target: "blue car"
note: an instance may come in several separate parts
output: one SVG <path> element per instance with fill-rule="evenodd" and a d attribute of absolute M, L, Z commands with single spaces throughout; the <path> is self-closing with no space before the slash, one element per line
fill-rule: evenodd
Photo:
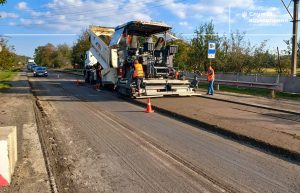
<path fill-rule="evenodd" d="M 43 67 L 35 67 L 33 70 L 33 75 L 36 77 L 40 76 L 47 77 L 48 75 L 47 68 Z"/>
<path fill-rule="evenodd" d="M 28 63 L 27 66 L 28 71 L 32 71 L 33 73 L 33 68 L 37 67 L 38 65 L 34 63 Z"/>

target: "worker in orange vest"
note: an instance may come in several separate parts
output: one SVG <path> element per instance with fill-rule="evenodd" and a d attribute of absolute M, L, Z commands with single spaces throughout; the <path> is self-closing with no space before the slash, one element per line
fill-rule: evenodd
<path fill-rule="evenodd" d="M 102 72 L 102 67 L 99 62 L 98 64 L 97 62 L 96 77 L 96 90 L 99 91 L 100 91 L 100 89 L 102 85 L 102 77 L 101 70 Z"/>
<path fill-rule="evenodd" d="M 175 74 L 175 79 L 177 79 L 178 81 L 179 77 L 179 71 L 177 70 Z"/>
<path fill-rule="evenodd" d="M 141 94 L 141 85 L 143 81 L 144 76 L 144 72 L 142 64 L 136 59 L 134 61 L 134 71 L 133 78 L 135 79 L 136 83 L 136 88 L 138 92 L 138 96 L 142 95 Z"/>
<path fill-rule="evenodd" d="M 208 86 L 208 90 L 207 94 L 212 95 L 214 94 L 214 84 L 215 74 L 214 70 L 211 65 L 209 65 L 207 73 Z"/>

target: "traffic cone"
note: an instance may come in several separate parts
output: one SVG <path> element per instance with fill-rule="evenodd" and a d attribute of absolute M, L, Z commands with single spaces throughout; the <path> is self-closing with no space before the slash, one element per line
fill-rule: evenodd
<path fill-rule="evenodd" d="M 147 104 L 147 108 L 145 112 L 148 113 L 152 113 L 155 111 L 153 110 L 152 110 L 150 98 L 148 98 Z"/>
<path fill-rule="evenodd" d="M 80 82 L 78 78 L 75 83 L 77 84 L 75 85 L 80 85 Z"/>

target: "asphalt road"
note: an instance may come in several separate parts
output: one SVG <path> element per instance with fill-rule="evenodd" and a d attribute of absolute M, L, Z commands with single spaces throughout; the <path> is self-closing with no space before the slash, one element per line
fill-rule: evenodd
<path fill-rule="evenodd" d="M 152 114 L 143 113 L 144 109 L 120 99 L 113 93 L 106 91 L 97 92 L 87 85 L 76 86 L 73 81 L 79 77 L 65 74 L 52 72 L 48 78 L 30 78 L 34 90 L 39 100 L 46 102 L 60 115 L 61 124 L 67 124 L 70 132 L 78 132 L 79 136 L 87 145 L 86 149 L 92 148 L 99 159 L 85 161 L 92 165 L 76 164 L 77 169 L 81 167 L 92 167 L 88 172 L 92 173 L 88 179 L 80 179 L 87 181 L 87 189 L 102 192 L 228 192 L 300 192 L 300 166 L 278 158 L 265 153 L 229 140 L 156 113 Z M 89 192 L 86 188 L 84 192 Z"/>

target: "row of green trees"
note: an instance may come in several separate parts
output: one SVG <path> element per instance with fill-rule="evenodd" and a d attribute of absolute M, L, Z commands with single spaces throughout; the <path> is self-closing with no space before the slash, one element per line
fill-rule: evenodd
<path fill-rule="evenodd" d="M 54 44 L 49 43 L 43 46 L 40 46 L 35 49 L 34 58 L 35 62 L 39 65 L 44 66 L 56 68 L 68 68 L 73 66 L 76 64 L 79 66 L 83 67 L 84 63 L 84 57 L 85 53 L 89 48 L 89 39 L 88 35 L 85 30 L 74 44 L 72 48 L 66 44 L 61 44 L 57 46 L 52 45 Z"/>
<path fill-rule="evenodd" d="M 1 48 L 0 57 L 0 70 L 15 70 L 23 67 L 25 63 L 27 59 L 27 57 L 26 56 L 22 56 L 15 54 L 15 51 L 13 46 L 9 46 L 7 40 L 0 38 L 0 44 Z"/>
<path fill-rule="evenodd" d="M 204 71 L 211 62 L 218 71 L 227 72 L 240 72 L 249 73 L 254 72 L 263 73 L 266 68 L 275 68 L 278 73 L 287 73 L 290 65 L 290 56 L 287 52 L 288 48 L 284 51 L 287 53 L 279 58 L 276 53 L 271 53 L 266 47 L 268 41 L 264 41 L 257 45 L 252 45 L 246 38 L 246 34 L 238 31 L 227 36 L 225 35 L 218 35 L 215 31 L 213 23 L 212 22 L 198 26 L 193 37 L 189 42 L 181 39 L 174 42 L 173 43 L 179 46 L 179 52 L 176 56 L 175 63 L 182 71 L 183 69 L 191 71 Z M 211 61 L 207 58 L 208 40 L 212 40 L 216 41 L 217 49 L 216 59 Z"/>
<path fill-rule="evenodd" d="M 254 45 L 246 38 L 246 34 L 238 31 L 229 35 L 220 35 L 215 32 L 215 28 L 212 22 L 200 25 L 195 31 L 194 36 L 191 40 L 187 41 L 182 38 L 170 43 L 178 45 L 179 51 L 175 58 L 175 67 L 177 67 L 181 70 L 196 71 L 205 71 L 210 63 L 211 62 L 215 69 L 220 72 L 264 73 L 266 69 L 271 68 L 275 69 L 279 73 L 288 73 L 290 65 L 290 47 L 287 42 L 287 48 L 282 56 L 278 57 L 277 53 L 271 52 L 267 49 L 267 40 Z M 84 56 L 90 45 L 89 41 L 89 37 L 86 31 L 84 30 L 72 47 L 65 44 L 59 45 L 57 47 L 51 44 L 38 47 L 35 51 L 35 61 L 40 65 L 52 67 L 70 67 L 71 65 L 84 66 Z M 214 40 L 217 44 L 217 52 L 216 59 L 211 61 L 207 58 L 208 40 Z"/>
<path fill-rule="evenodd" d="M 43 66 L 51 67 L 55 68 L 64 67 L 70 67 L 72 63 L 71 60 L 72 49 L 66 44 L 63 44 L 56 46 L 50 43 L 49 43 L 44 46 L 40 46 L 35 49 L 34 58 L 35 62 L 40 65 Z"/>

